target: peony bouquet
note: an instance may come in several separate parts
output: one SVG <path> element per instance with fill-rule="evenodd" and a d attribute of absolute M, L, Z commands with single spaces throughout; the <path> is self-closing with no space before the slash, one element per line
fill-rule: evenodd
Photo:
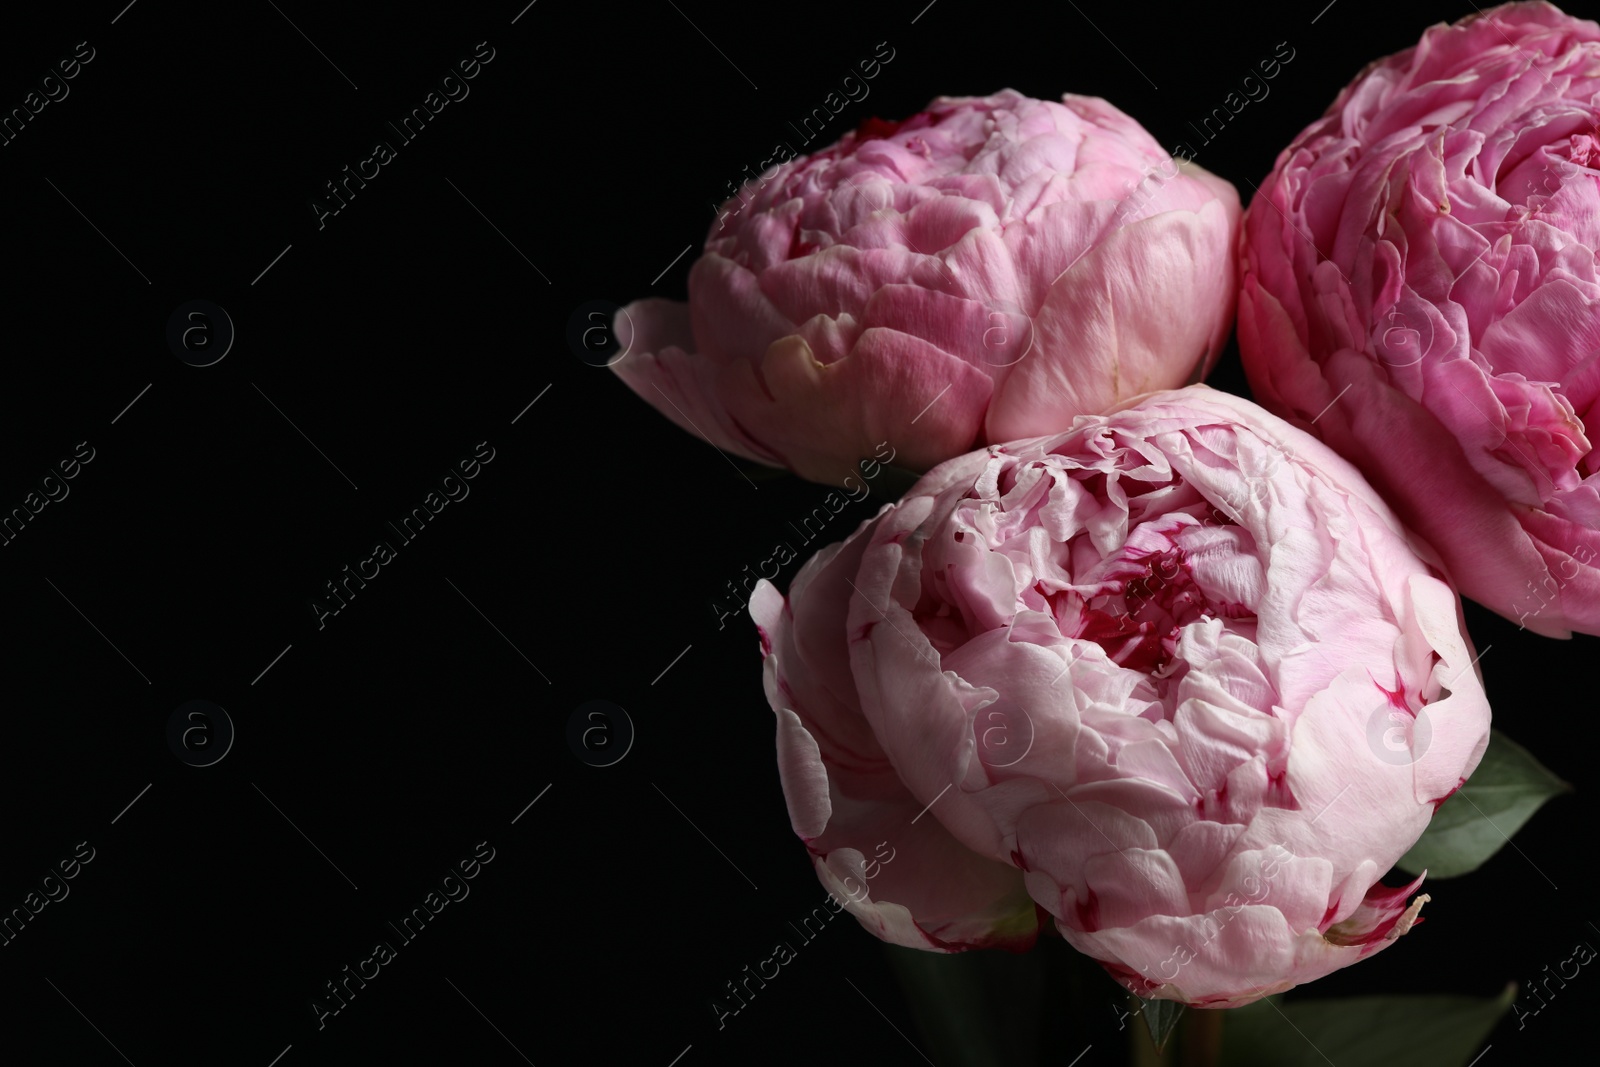
<path fill-rule="evenodd" d="M 828 148 L 774 165 L 721 206 L 689 275 L 687 303 L 644 298 L 617 312 L 615 373 L 648 404 L 723 452 L 837 487 L 889 447 L 909 487 L 782 582 L 762 579 L 749 597 L 776 731 L 776 775 L 792 825 L 831 901 L 877 938 L 926 959 L 1065 944 L 1135 998 L 1159 1044 L 1183 1007 L 1279 1011 L 1277 996 L 1389 949 L 1427 954 L 1423 904 L 1490 857 L 1563 784 L 1491 725 L 1480 655 L 1467 631 L 1463 594 L 1543 636 L 1600 631 L 1600 266 L 1600 26 L 1527 2 L 1429 28 L 1414 47 L 1372 63 L 1282 152 L 1243 216 L 1233 184 L 1163 150 L 1132 117 L 1098 97 L 943 97 L 901 122 L 872 118 Z M 1234 326 L 1254 402 L 1204 385 Z M 1489 1000 L 1453 1029 L 1476 1043 L 1511 1002 Z M 1450 915 L 1453 937 L 1481 930 Z"/>

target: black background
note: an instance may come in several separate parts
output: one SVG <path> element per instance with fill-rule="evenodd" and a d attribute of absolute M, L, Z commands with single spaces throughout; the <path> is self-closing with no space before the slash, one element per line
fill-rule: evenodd
<path fill-rule="evenodd" d="M 832 925 L 721 1031 L 709 1002 L 824 897 L 783 807 L 754 629 L 742 615 L 720 628 L 712 602 L 827 492 L 789 477 L 751 480 L 568 348 L 568 319 L 585 301 L 685 296 L 686 273 L 721 196 L 884 41 L 895 56 L 827 131 L 829 141 L 869 116 L 905 117 L 939 94 L 1102 95 L 1250 196 L 1276 155 L 1361 67 L 1471 5 L 1345 1 L 1261 7 L 1068 3 L 1021 9 L 974 0 L 758 5 L 713 1 L 419 5 L 177 2 L 60 4 L 40 21 L 0 20 L 0 109 L 10 110 L 83 40 L 96 56 L 0 155 L 8 349 L 0 395 L 0 511 L 10 511 L 82 440 L 95 458 L 0 554 L 5 741 L 0 911 L 10 911 L 81 840 L 96 857 L 0 954 L 7 1058 L 80 1064 L 454 1062 L 917 1063 L 915 1025 L 880 944 L 847 919 Z M 1597 788 L 1591 638 L 1552 642 L 1467 606 L 1498 724 L 1579 789 L 1552 804 L 1476 875 L 1432 883 L 1426 924 L 1392 949 L 1294 995 L 1497 991 L 1600 940 L 1589 877 Z M 311 1003 L 482 841 L 496 851 L 470 888 L 320 1030 Z M 311 602 L 483 440 L 496 457 L 424 531 L 320 629 Z M 1600 978 L 1585 971 L 1522 1028 L 1508 1014 L 1482 1063 L 1549 1061 L 1585 1036 Z M 172 309 L 193 298 L 221 304 L 238 330 L 228 357 L 204 369 L 181 363 L 164 339 Z M 166 744 L 168 716 L 191 698 L 225 707 L 238 735 L 221 763 L 187 767 Z M 637 736 L 618 765 L 587 767 L 567 745 L 568 716 L 592 698 L 625 707 Z M 412 144 L 387 131 L 483 40 L 495 56 Z M 1295 56 L 1209 145 L 1189 130 L 1283 42 Z M 1121 1063 L 1116 986 L 1105 982 L 1103 1020 L 1051 1052 L 1056 1062 Z M 398 156 L 320 228 L 309 203 L 383 138 Z M 1232 347 L 1211 384 L 1245 391 Z M 863 500 L 833 521 L 839 539 L 878 506 Z"/>

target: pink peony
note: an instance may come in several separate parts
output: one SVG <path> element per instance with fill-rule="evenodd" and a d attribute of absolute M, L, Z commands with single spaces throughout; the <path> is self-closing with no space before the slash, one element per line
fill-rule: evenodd
<path fill-rule="evenodd" d="M 1198 386 L 1149 396 L 1108 416 L 1081 416 L 1068 433 L 981 449 L 936 467 L 909 494 L 804 565 L 787 600 L 763 581 L 750 605 L 761 632 L 767 696 L 776 714 L 779 771 L 794 830 L 806 843 L 820 878 L 877 937 L 941 952 L 993 945 L 1025 948 L 1048 912 L 1063 936 L 1138 995 L 1212 1007 L 1237 1006 L 1318 977 L 1379 951 L 1411 927 L 1425 898 L 1378 882 L 1424 830 L 1437 806 L 1473 772 L 1488 742 L 1490 714 L 1453 590 L 1409 547 L 1401 525 L 1356 471 L 1324 445 L 1240 398 Z M 893 864 L 865 862 L 892 848 Z"/>
<path fill-rule="evenodd" d="M 1058 105 L 1006 91 L 984 98 L 942 98 L 900 124 L 873 120 L 827 149 L 777 168 L 726 204 L 690 273 L 687 305 L 651 297 L 618 312 L 615 331 L 626 352 L 612 366 L 629 386 L 674 421 L 726 451 L 837 485 L 882 441 L 892 441 L 902 464 L 919 471 L 986 443 L 1057 431 L 1076 414 L 1101 412 L 1134 395 L 1198 380 L 1211 367 L 1231 328 L 1239 205 L 1234 187 L 1194 165 L 1173 160 L 1134 120 L 1101 99 L 1068 95 Z"/>
<path fill-rule="evenodd" d="M 1239 342 L 1253 391 L 1272 410 L 1314 431 L 1360 467 L 1403 519 L 1437 548 L 1462 593 L 1540 633 L 1565 637 L 1573 630 L 1600 634 L 1600 455 L 1590 447 L 1600 423 L 1600 127 L 1600 27 L 1542 3 L 1508 5 L 1425 31 L 1419 45 L 1369 66 L 1282 154 L 1250 207 L 1243 242 Z"/>

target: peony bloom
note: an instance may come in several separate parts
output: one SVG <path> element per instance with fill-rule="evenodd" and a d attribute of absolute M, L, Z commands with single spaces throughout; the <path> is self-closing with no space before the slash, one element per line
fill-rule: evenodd
<path fill-rule="evenodd" d="M 986 443 L 1058 431 L 1076 414 L 1101 412 L 1134 395 L 1198 380 L 1210 369 L 1231 328 L 1235 290 L 1233 260 L 1240 215 L 1235 188 L 1194 165 L 1175 161 L 1131 118 L 1097 97 L 1065 96 L 1062 103 L 1033 100 L 1010 90 L 985 98 L 941 98 L 902 123 L 870 121 L 826 150 L 773 168 L 726 203 L 690 273 L 687 305 L 651 297 L 619 311 L 614 331 L 626 352 L 612 366 L 632 389 L 674 421 L 726 451 L 837 485 L 882 441 L 893 441 L 901 464 L 919 471 Z"/>
<path fill-rule="evenodd" d="M 1047 912 L 1063 936 L 1138 995 L 1211 1007 L 1234 1007 L 1324 975 L 1384 948 L 1412 925 L 1425 898 L 1378 882 L 1424 830 L 1437 806 L 1473 772 L 1488 742 L 1489 710 L 1453 591 L 1408 545 L 1402 526 L 1355 470 L 1321 443 L 1238 397 L 1197 386 L 1150 396 L 1107 416 L 1081 416 L 1068 433 L 981 449 L 936 467 L 908 495 L 805 564 L 786 599 L 764 581 L 751 601 L 765 656 L 765 690 L 776 715 L 779 771 L 794 830 L 806 843 L 821 881 L 880 939 L 931 950 L 1027 946 Z"/>
<path fill-rule="evenodd" d="M 1405 523 L 1435 545 L 1462 593 L 1541 634 L 1600 633 L 1600 459 L 1591 445 L 1600 426 L 1600 304 L 1600 27 L 1537 3 L 1509 5 L 1426 31 L 1417 46 L 1371 65 L 1281 155 L 1250 207 L 1243 242 L 1239 343 L 1254 394 L 1269 408 L 1319 435 L 1363 470 Z"/>

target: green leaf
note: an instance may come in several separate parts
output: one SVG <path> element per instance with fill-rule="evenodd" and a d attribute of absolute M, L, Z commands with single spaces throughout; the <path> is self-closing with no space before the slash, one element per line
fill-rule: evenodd
<path fill-rule="evenodd" d="M 1490 742 L 1479 765 L 1468 784 L 1444 802 L 1421 837 L 1396 865 L 1414 876 L 1426 868 L 1430 878 L 1449 878 L 1473 871 L 1497 852 L 1549 798 L 1572 790 L 1571 786 L 1545 768 L 1528 751 L 1497 730 L 1491 730 Z"/>
<path fill-rule="evenodd" d="M 1278 996 L 1227 1012 L 1223 1024 L 1223 1067 L 1325 1067 L 1330 1063 L 1372 1067 L 1466 1067 L 1514 999 L 1518 987 L 1512 982 L 1497 998 L 1438 995 L 1361 997 L 1303 1000 L 1284 1005 Z"/>
<path fill-rule="evenodd" d="M 1184 1012 L 1185 1005 L 1174 1001 L 1164 1000 L 1145 1000 L 1141 999 L 1141 1015 L 1145 1022 L 1157 1051 L 1162 1051 Z"/>

